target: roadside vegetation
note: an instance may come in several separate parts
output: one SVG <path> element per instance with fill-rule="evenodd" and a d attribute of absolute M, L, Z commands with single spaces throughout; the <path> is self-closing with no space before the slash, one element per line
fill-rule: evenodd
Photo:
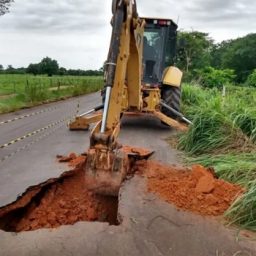
<path fill-rule="evenodd" d="M 184 114 L 193 121 L 193 125 L 190 127 L 188 132 L 180 135 L 178 139 L 178 148 L 186 153 L 186 160 L 190 163 L 199 163 L 207 167 L 214 167 L 216 173 L 218 177 L 241 185 L 247 189 L 243 196 L 237 199 L 226 213 L 227 218 L 231 224 L 237 224 L 244 228 L 250 229 L 256 232 L 256 111 L 255 107 L 256 97 L 256 89 L 252 87 L 242 87 L 227 85 L 224 91 L 217 88 L 205 88 L 197 84 L 186 84 L 183 86 L 182 103 L 183 101 L 182 109 Z"/>
<path fill-rule="evenodd" d="M 237 224 L 244 228 L 256 231 L 256 110 L 255 106 L 256 100 L 256 34 L 252 33 L 240 38 L 224 41 L 216 44 L 207 33 L 196 31 L 181 31 L 178 35 L 178 51 L 176 63 L 184 73 L 182 92 L 182 111 L 193 123 L 188 132 L 180 135 L 176 146 L 185 152 L 187 163 L 199 163 L 205 166 L 214 168 L 218 177 L 243 186 L 246 190 L 243 196 L 237 199 L 226 213 L 227 218 L 231 224 Z"/>
<path fill-rule="evenodd" d="M 21 108 L 29 107 L 43 103 L 64 99 L 70 97 L 77 96 L 97 91 L 101 89 L 103 85 L 103 78 L 100 76 L 44 76 L 23 75 L 11 74 L 0 74 L 0 113 L 4 113 L 13 111 L 17 110 Z"/>

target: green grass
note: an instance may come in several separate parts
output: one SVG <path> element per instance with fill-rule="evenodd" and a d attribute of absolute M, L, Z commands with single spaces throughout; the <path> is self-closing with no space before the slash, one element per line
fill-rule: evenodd
<path fill-rule="evenodd" d="M 226 97 L 222 97 L 222 93 L 219 91 L 214 89 L 206 90 L 199 87 L 199 86 L 186 85 L 183 87 L 182 102 L 182 110 L 184 114 L 192 120 L 194 125 L 190 127 L 189 132 L 182 135 L 180 139 L 179 148 L 190 154 L 196 154 L 209 153 L 225 147 L 230 148 L 246 143 L 255 142 L 256 138 L 256 111 L 255 107 L 256 97 L 256 90 L 244 88 L 228 87 Z"/>
<path fill-rule="evenodd" d="M 256 131 L 256 110 L 255 106 L 256 98 L 256 89 L 252 88 L 228 86 L 225 98 L 222 96 L 222 92 L 215 89 L 202 89 L 201 87 L 187 84 L 183 86 L 183 93 L 182 97 L 183 103 L 182 107 L 183 113 L 191 119 L 193 123 L 188 132 L 180 135 L 179 140 L 178 147 L 182 150 L 186 152 L 186 158 L 189 163 L 198 163 L 208 167 L 214 167 L 217 176 L 230 182 L 239 184 L 246 188 L 246 192 L 232 204 L 225 215 L 231 224 L 237 224 L 241 227 L 256 231 Z"/>
<path fill-rule="evenodd" d="M 237 130 L 233 126 L 231 121 L 225 117 L 222 113 L 215 110 L 209 107 L 203 108 L 197 108 L 197 113 L 193 119 L 193 126 L 190 127 L 189 131 L 181 136 L 178 145 L 179 149 L 186 151 L 189 155 L 198 154 L 209 153 L 214 151 L 220 148 L 226 147 L 231 144 L 234 140 L 234 136 L 236 136 Z"/>
<path fill-rule="evenodd" d="M 41 103 L 63 99 L 63 98 L 81 95 L 93 92 L 100 90 L 103 86 L 103 79 L 102 77 L 60 76 L 47 77 L 47 76 L 18 75 L 6 75 L 0 74 L 0 113 L 10 112 L 24 107 L 28 107 L 36 105 Z"/>

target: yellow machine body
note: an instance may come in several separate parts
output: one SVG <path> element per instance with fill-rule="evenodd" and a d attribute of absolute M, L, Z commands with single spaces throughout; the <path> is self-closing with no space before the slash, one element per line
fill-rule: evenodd
<path fill-rule="evenodd" d="M 187 126 L 161 113 L 160 100 L 161 102 L 161 89 L 148 86 L 147 83 L 142 83 L 143 69 L 143 41 L 145 21 L 137 16 L 136 5 L 136 1 L 132 0 L 124 0 L 122 1 L 113 1 L 114 10 L 112 22 L 113 30 L 106 71 L 106 88 L 111 91 L 109 95 L 106 94 L 105 106 L 102 113 L 85 117 L 80 117 L 70 124 L 70 128 L 75 129 L 77 124 L 79 129 L 84 125 L 84 128 L 88 128 L 88 124 L 98 121 L 91 133 L 90 144 L 85 169 L 87 186 L 91 188 L 98 193 L 110 195 L 117 195 L 122 182 L 126 175 L 129 166 L 127 154 L 122 150 L 117 142 L 117 138 L 120 130 L 120 117 L 122 113 L 129 112 L 134 112 L 152 115 L 169 125 L 180 130 L 186 130 Z M 163 76 L 164 83 L 169 86 L 179 87 L 181 83 L 182 73 L 178 68 L 170 67 L 165 69 Z M 120 34 L 116 33 L 119 20 L 123 19 L 120 29 Z M 114 55 L 113 51 L 118 51 L 116 62 L 112 60 Z M 118 49 L 113 47 L 115 40 L 118 41 Z M 113 74 L 113 80 L 109 79 Z"/>

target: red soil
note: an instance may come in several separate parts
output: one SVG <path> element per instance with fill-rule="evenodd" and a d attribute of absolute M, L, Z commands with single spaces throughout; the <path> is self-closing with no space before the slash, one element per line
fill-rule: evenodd
<path fill-rule="evenodd" d="M 128 154 L 137 154 L 143 157 L 145 157 L 153 153 L 151 152 L 153 151 L 144 148 L 134 147 L 126 146 L 124 146 L 120 149 L 124 152 Z"/>
<path fill-rule="evenodd" d="M 85 162 L 86 158 L 85 156 L 80 156 L 76 157 L 77 158 L 71 160 L 70 162 L 69 160 L 69 166 L 72 167 L 77 167 L 75 166 L 79 167 Z"/>
<path fill-rule="evenodd" d="M 67 156 L 57 155 L 57 157 L 59 162 L 71 162 L 69 161 L 73 160 L 77 158 L 77 155 L 74 153 L 70 153 L 69 156 Z"/>
<path fill-rule="evenodd" d="M 163 165 L 155 161 L 142 160 L 135 163 L 132 173 L 137 172 L 146 176 L 148 181 L 148 190 L 155 193 L 161 197 L 161 198 L 170 203 L 174 203 L 178 207 L 187 210 L 199 213 L 203 215 L 209 215 L 213 216 L 222 215 L 239 195 L 244 192 L 244 189 L 237 185 L 216 178 L 212 169 L 207 169 L 200 165 L 195 165 L 189 168 Z M 141 155 L 148 155 L 151 151 L 141 148 L 133 148 L 128 146 L 124 146 L 123 149 L 126 153 L 138 153 Z M 80 156 L 70 162 L 70 164 L 74 163 L 78 164 L 85 159 L 81 156 Z"/>
<path fill-rule="evenodd" d="M 0 228 L 7 231 L 13 231 L 17 232 L 34 230 L 42 228 L 55 228 L 64 225 L 73 224 L 79 221 L 105 221 L 111 224 L 118 224 L 117 219 L 117 212 L 118 202 L 117 198 L 96 195 L 87 190 L 85 186 L 85 180 L 83 168 L 78 168 L 72 171 L 67 172 L 58 179 L 51 180 L 41 185 L 36 186 L 14 203 L 1 209 L 0 210 Z M 80 157 L 71 160 L 70 165 L 80 165 L 85 159 L 85 157 Z"/>
<path fill-rule="evenodd" d="M 145 175 L 148 181 L 148 191 L 155 193 L 161 198 L 170 203 L 174 204 L 178 207 L 187 210 L 199 213 L 202 215 L 208 215 L 213 216 L 222 215 L 229 207 L 232 203 L 244 190 L 239 185 L 232 184 L 220 179 L 216 179 L 211 171 L 199 165 L 195 165 L 190 168 L 178 168 L 175 166 L 165 166 L 159 163 L 151 161 L 139 161 L 136 166 L 136 170 Z"/>

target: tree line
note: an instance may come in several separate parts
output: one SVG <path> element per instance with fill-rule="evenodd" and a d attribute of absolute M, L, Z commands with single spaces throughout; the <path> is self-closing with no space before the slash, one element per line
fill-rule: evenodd
<path fill-rule="evenodd" d="M 176 62 L 177 66 L 184 71 L 186 81 L 196 80 L 210 87 L 221 85 L 226 82 L 256 86 L 256 34 L 249 34 L 240 38 L 230 40 L 226 40 L 220 43 L 214 43 L 213 39 L 209 37 L 209 34 L 197 31 L 185 32 L 181 31 L 178 35 L 178 46 Z"/>
<path fill-rule="evenodd" d="M 6 69 L 4 69 L 3 65 L 0 64 L 0 74 L 23 74 L 44 75 L 52 76 L 55 75 L 60 75 L 65 76 L 63 75 L 82 76 L 99 76 L 103 75 L 103 68 L 102 68 L 98 70 L 93 70 L 71 69 L 67 69 L 63 67 L 59 67 L 57 60 L 52 59 L 48 57 L 44 57 L 39 63 L 32 63 L 26 68 L 22 67 L 20 68 L 15 68 L 11 66 L 13 65 L 8 65 Z"/>

